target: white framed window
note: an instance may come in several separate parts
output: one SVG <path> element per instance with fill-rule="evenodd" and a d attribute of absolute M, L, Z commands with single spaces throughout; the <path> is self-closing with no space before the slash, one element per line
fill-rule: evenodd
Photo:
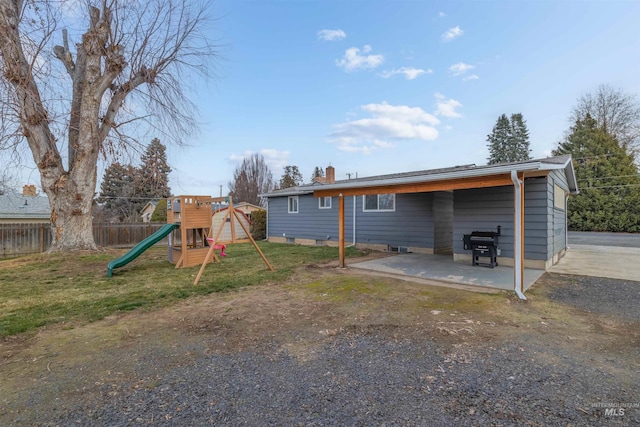
<path fill-rule="evenodd" d="M 332 205 L 332 198 L 330 197 L 320 197 L 319 200 L 319 208 L 322 209 L 331 209 Z"/>
<path fill-rule="evenodd" d="M 363 211 L 395 211 L 395 194 L 376 194 L 372 195 L 363 195 Z"/>
<path fill-rule="evenodd" d="M 554 184 L 554 207 L 558 209 L 565 210 L 566 210 L 565 202 L 566 202 L 566 191 L 556 184 Z"/>
<path fill-rule="evenodd" d="M 288 199 L 288 213 L 298 213 L 298 196 L 289 196 Z"/>

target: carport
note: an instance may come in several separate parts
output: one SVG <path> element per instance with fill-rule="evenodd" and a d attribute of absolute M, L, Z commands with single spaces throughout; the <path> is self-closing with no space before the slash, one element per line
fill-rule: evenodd
<path fill-rule="evenodd" d="M 444 259 L 440 259 L 434 255 L 426 256 L 418 262 L 417 257 L 394 257 L 388 261 L 378 261 L 378 268 L 405 274 L 412 273 L 415 277 L 426 276 L 434 280 L 455 281 L 472 285 L 514 290 L 521 299 L 526 299 L 524 293 L 544 270 L 530 272 L 525 267 L 525 179 L 546 176 L 552 171 L 563 171 L 569 182 L 569 191 L 573 193 L 578 192 L 570 156 L 559 157 L 497 165 L 490 165 L 426 173 L 418 173 L 396 177 L 391 175 L 377 179 L 346 181 L 323 185 L 313 191 L 313 197 L 338 197 L 338 231 L 339 265 L 345 268 L 345 197 L 381 194 L 394 194 L 423 193 L 481 189 L 511 186 L 513 191 L 513 267 L 500 266 L 493 269 L 486 269 Z M 560 202 L 566 202 L 566 194 L 562 193 Z M 415 260 L 412 267 L 409 259 Z"/>

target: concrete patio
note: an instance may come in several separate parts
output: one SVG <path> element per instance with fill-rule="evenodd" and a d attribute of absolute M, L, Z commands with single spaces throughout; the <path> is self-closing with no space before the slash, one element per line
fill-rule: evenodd
<path fill-rule="evenodd" d="M 476 288 L 475 290 L 489 289 L 494 290 L 513 290 L 514 284 L 514 267 L 500 266 L 490 268 L 479 266 L 473 266 L 469 263 L 464 262 L 454 262 L 451 255 L 433 255 L 414 253 L 405 253 L 362 262 L 351 263 L 348 267 L 407 278 L 417 278 L 432 281 L 435 286 L 439 283 L 443 285 L 460 285 Z M 524 285 L 526 289 L 530 288 L 545 270 L 525 269 Z"/>

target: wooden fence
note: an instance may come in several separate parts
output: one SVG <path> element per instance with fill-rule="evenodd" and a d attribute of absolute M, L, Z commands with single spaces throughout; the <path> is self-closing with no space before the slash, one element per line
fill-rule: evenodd
<path fill-rule="evenodd" d="M 22 224 L 0 224 L 0 258 L 44 252 L 48 249 L 51 243 L 51 224 L 34 224 L 24 223 Z M 105 247 L 132 247 L 162 227 L 164 223 L 136 223 L 126 224 L 94 223 L 93 228 L 94 238 L 97 245 Z"/>

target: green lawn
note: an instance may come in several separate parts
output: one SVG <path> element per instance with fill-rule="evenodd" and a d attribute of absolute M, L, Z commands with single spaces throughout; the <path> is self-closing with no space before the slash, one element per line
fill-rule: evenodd
<path fill-rule="evenodd" d="M 294 268 L 301 265 L 338 259 L 338 248 L 315 247 L 259 242 L 260 247 L 276 270 L 271 273 L 251 244 L 235 244 L 227 248 L 227 255 L 220 263 L 208 264 L 198 285 L 192 285 L 200 266 L 177 269 L 168 260 L 166 247 L 157 247 L 150 249 L 133 262 L 122 268 L 114 270 L 113 278 L 106 277 L 106 267 L 110 261 L 123 254 L 125 250 L 102 253 L 78 253 L 29 256 L 0 261 L 0 337 L 31 331 L 44 325 L 60 323 L 72 328 L 75 324 L 98 320 L 115 313 L 143 308 L 165 306 L 181 299 L 223 291 L 244 286 L 283 281 L 290 276 Z M 360 252 L 348 247 L 346 256 L 357 256 Z"/>

